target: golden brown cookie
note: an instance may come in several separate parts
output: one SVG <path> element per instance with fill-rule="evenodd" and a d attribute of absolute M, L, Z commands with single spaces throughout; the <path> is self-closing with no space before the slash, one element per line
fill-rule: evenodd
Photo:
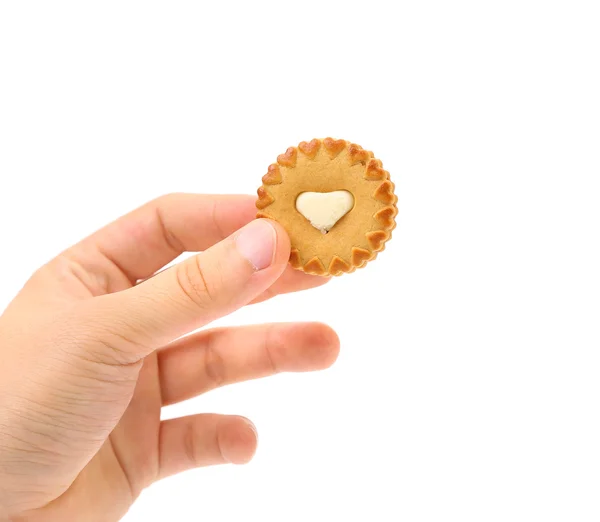
<path fill-rule="evenodd" d="M 296 147 L 290 147 L 282 154 L 277 157 L 277 162 L 269 166 L 267 173 L 263 176 L 256 203 L 258 218 L 268 218 L 279 222 L 287 231 L 291 240 L 290 264 L 295 268 L 311 274 L 326 276 L 353 272 L 375 258 L 391 237 L 391 232 L 395 227 L 395 218 L 397 214 L 395 188 L 382 164 L 372 153 L 355 144 L 342 140 L 327 138 L 302 142 Z M 352 195 L 353 201 L 345 197 L 338 191 L 346 191 Z M 302 193 L 304 197 L 298 201 L 302 214 L 296 206 L 298 198 Z"/>

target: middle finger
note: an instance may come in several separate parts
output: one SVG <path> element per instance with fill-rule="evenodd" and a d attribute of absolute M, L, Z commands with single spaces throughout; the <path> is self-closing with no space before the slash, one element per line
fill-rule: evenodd
<path fill-rule="evenodd" d="M 241 327 L 212 329 L 185 337 L 158 351 L 158 365 L 163 406 L 191 398 L 215 388 L 237 382 L 260 378 L 282 372 L 301 372 L 325 369 L 335 362 L 339 352 L 339 338 L 331 328 L 321 323 L 280 323 Z"/>

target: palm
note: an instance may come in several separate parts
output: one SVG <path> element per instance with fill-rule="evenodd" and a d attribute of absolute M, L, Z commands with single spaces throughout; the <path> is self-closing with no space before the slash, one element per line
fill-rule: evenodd
<path fill-rule="evenodd" d="M 119 423 L 101 448 L 72 487 L 73 493 L 95 491 L 94 498 L 96 502 L 111 499 L 111 503 L 127 509 L 142 490 L 160 478 L 159 454 L 161 398 L 157 359 L 157 354 L 152 354 L 146 358 L 130 403 Z M 110 476 L 111 480 L 98 480 L 98 470 L 103 474 Z"/>
<path fill-rule="evenodd" d="M 140 372 L 138 382 L 130 403 L 120 422 L 112 433 L 106 446 L 108 451 L 113 453 L 111 460 L 116 476 L 121 472 L 125 480 L 121 482 L 116 491 L 110 491 L 112 498 L 122 498 L 126 501 L 130 501 L 138 496 L 142 490 L 160 478 L 159 447 L 161 422 L 160 417 L 162 404 L 158 369 L 157 354 L 153 353 L 146 358 Z M 104 487 L 113 487 L 110 483 Z"/>

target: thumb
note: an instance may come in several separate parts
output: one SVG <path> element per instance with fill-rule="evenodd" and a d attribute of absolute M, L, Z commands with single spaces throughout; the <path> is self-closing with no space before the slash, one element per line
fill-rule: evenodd
<path fill-rule="evenodd" d="M 229 237 L 205 251 L 189 258 L 134 287 L 121 292 L 105 295 L 90 301 L 90 307 L 83 313 L 84 321 L 103 345 L 113 347 L 124 363 L 135 362 L 176 338 L 230 313 L 247 304 L 275 282 L 286 268 L 290 251 L 290 241 L 284 229 L 278 223 L 265 219 L 253 221 Z"/>

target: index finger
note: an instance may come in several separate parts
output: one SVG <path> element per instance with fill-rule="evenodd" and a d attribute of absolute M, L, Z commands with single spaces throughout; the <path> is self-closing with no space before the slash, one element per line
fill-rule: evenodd
<path fill-rule="evenodd" d="M 98 270 L 98 255 L 110 262 L 101 264 L 108 277 L 110 287 L 123 285 L 110 285 L 110 279 L 122 281 L 124 275 L 132 286 L 140 279 L 146 279 L 184 252 L 202 251 L 232 234 L 234 232 L 255 218 L 256 209 L 254 205 L 255 198 L 248 195 L 199 195 L 199 194 L 171 194 L 162 196 L 123 216 L 83 240 L 69 249 L 63 254 L 76 259 L 80 265 L 91 273 Z"/>

